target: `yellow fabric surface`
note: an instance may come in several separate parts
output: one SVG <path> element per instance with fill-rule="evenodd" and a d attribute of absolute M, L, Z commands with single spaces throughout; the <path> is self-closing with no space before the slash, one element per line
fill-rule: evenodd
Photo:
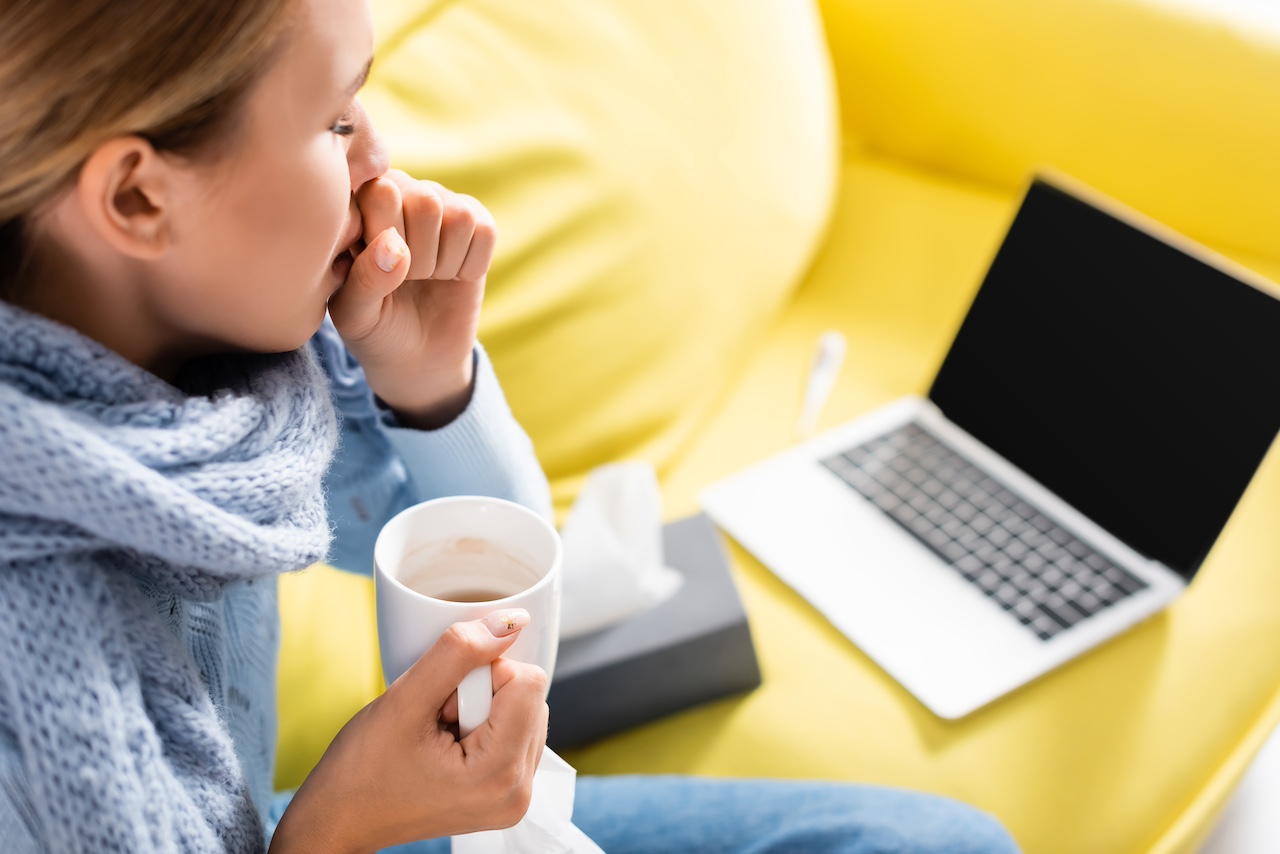
<path fill-rule="evenodd" d="M 936 719 L 799 598 L 739 548 L 732 551 L 764 670 L 764 686 L 751 695 L 678 716 L 566 756 L 584 772 L 681 770 L 695 773 L 826 777 L 902 785 L 960 796 L 999 815 L 1028 852 L 1121 852 L 1187 850 L 1277 717 L 1277 686 L 1280 682 L 1280 579 L 1273 570 L 1280 537 L 1273 520 L 1280 503 L 1280 460 L 1273 452 L 1192 588 L 1168 612 L 967 719 L 952 723 Z M 701 486 L 789 444 L 797 406 L 779 407 L 777 401 L 798 401 L 811 346 L 822 329 L 840 328 L 850 340 L 846 366 L 822 421 L 831 426 L 905 393 L 924 393 L 1016 204 L 1015 196 L 917 172 L 887 160 L 850 160 L 830 241 L 811 275 L 703 434 L 663 481 L 671 512 L 692 512 Z M 1280 272 L 1267 262 L 1237 258 L 1265 274 Z"/>
<path fill-rule="evenodd" d="M 377 647 L 373 580 L 319 564 L 304 571 L 281 576 L 279 589 L 282 633 L 279 675 L 277 686 L 279 720 L 275 786 L 279 791 L 298 787 L 340 729 L 359 710 L 384 689 Z"/>
<path fill-rule="evenodd" d="M 565 754 L 583 773 L 666 772 L 742 776 L 813 777 L 899 785 L 957 796 L 999 815 L 1028 852 L 1184 851 L 1201 832 L 1280 712 L 1280 581 L 1270 569 L 1280 536 L 1271 521 L 1280 502 L 1280 460 L 1272 453 L 1192 589 L 1168 612 L 965 720 L 950 723 L 934 717 L 784 585 L 735 545 L 730 548 L 763 668 L 764 686 L 747 695 L 700 707 Z M 788 445 L 812 343 L 821 330 L 839 327 L 849 340 L 848 362 L 822 421 L 828 427 L 905 393 L 924 391 L 1012 213 L 1015 197 L 860 157 L 847 163 L 831 241 L 794 302 L 765 337 L 703 434 L 673 465 L 663 484 L 667 509 L 674 518 L 694 511 L 701 486 Z M 338 644 L 333 624 L 320 628 L 335 659 L 369 698 L 369 670 L 377 671 L 369 601 L 347 590 L 321 609 L 353 597 L 368 614 L 348 624 L 350 637 Z M 296 580 L 331 584 L 343 575 L 332 570 Z M 1263 272 L 1279 272 L 1262 261 L 1238 259 Z"/>
<path fill-rule="evenodd" d="M 974 0 L 904 4 L 888 0 L 822 0 L 843 112 L 845 161 L 833 167 L 823 141 L 834 125 L 824 56 L 805 56 L 815 35 L 805 4 L 633 3 L 596 0 L 409 2 L 374 2 L 383 39 L 368 101 L 399 165 L 476 195 L 497 213 L 501 238 L 481 331 L 518 416 L 530 431 L 563 510 L 591 465 L 639 455 L 659 463 L 668 518 L 695 513 L 700 488 L 788 445 L 815 337 L 832 327 L 848 336 L 847 364 L 819 426 L 832 426 L 900 395 L 924 392 L 1008 223 L 1028 168 L 1045 163 L 1075 176 L 1276 280 L 1280 266 L 1271 236 L 1280 228 L 1280 126 L 1266 96 L 1280 90 L 1280 48 L 1157 6 L 1156 0 Z M 994 812 L 1029 852 L 1191 852 L 1280 714 L 1280 526 L 1280 459 L 1272 452 L 1192 588 L 1168 612 L 958 723 L 937 719 L 742 549 L 729 547 L 765 674 L 763 686 L 565 754 L 584 773 L 649 772 L 824 778 L 898 785 L 953 795 Z M 320 567 L 282 583 L 281 784 L 296 784 L 348 715 L 380 690 L 370 582 Z M 817 240 L 823 247 L 807 275 L 801 268 Z M 826 238 L 819 239 L 833 194 L 838 198 Z"/>
<path fill-rule="evenodd" d="M 876 151 L 936 170 L 966 175 L 1013 189 L 1032 168 L 1049 163 L 1204 242 L 1276 258 L 1280 228 L 1280 112 L 1274 105 L 1280 86 L 1280 37 L 1261 28 L 1232 27 L 1209 12 L 1196 13 L 1158 0 L 820 0 L 837 73 L 844 130 Z"/>

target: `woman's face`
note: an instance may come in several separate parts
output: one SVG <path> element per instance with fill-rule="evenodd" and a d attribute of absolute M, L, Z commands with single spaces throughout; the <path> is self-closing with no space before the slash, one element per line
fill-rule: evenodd
<path fill-rule="evenodd" d="M 383 174 L 388 168 L 386 153 L 355 96 L 367 75 L 373 40 L 371 20 L 365 0 L 297 0 L 294 23 L 277 58 L 249 94 L 244 114 L 220 157 L 190 166 L 189 180 L 181 181 L 171 222 L 171 250 L 150 286 L 149 302 L 165 337 L 197 352 L 230 348 L 264 352 L 286 351 L 302 346 L 322 322 L 328 298 L 344 281 L 351 262 L 347 250 L 361 237 L 361 219 L 352 194 L 363 184 Z"/>

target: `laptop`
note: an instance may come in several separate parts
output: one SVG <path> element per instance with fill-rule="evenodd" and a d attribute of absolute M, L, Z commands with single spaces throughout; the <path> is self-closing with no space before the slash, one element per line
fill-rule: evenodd
<path fill-rule="evenodd" d="M 960 718 L 1164 609 L 1188 587 L 1280 429 L 1280 300 L 1271 284 L 1062 175 L 1032 179 L 1017 212 L 926 396 L 902 398 L 708 487 L 700 497 L 706 513 L 939 717 Z"/>

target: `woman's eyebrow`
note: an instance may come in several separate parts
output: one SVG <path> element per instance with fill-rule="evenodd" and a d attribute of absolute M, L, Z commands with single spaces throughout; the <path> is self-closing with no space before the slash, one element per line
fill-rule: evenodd
<path fill-rule="evenodd" d="M 371 56 L 361 71 L 346 90 L 346 94 L 352 96 L 362 88 L 367 80 L 372 66 L 373 59 Z"/>

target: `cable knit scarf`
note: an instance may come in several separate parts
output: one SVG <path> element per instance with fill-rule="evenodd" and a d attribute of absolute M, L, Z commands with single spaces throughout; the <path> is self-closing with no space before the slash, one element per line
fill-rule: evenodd
<path fill-rule="evenodd" d="M 147 586 L 188 599 L 213 600 L 231 582 L 303 567 L 323 558 L 330 538 L 320 483 L 336 443 L 337 429 L 326 383 L 310 349 L 273 356 L 249 355 L 200 360 L 177 389 L 71 330 L 0 302 L 0 730 L 7 728 L 23 755 L 34 807 L 51 851 L 260 851 L 266 843 L 230 741 L 192 661 L 141 589 Z"/>

